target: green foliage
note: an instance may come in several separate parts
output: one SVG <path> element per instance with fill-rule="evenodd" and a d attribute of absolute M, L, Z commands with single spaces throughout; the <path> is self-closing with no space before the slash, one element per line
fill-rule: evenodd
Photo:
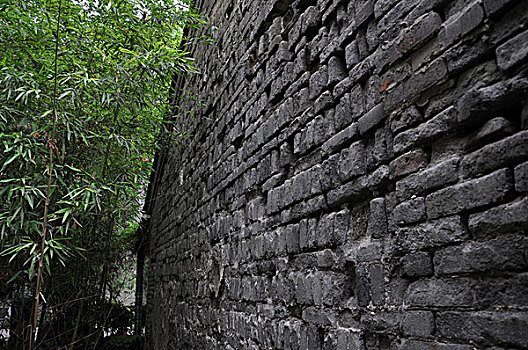
<path fill-rule="evenodd" d="M 195 72 L 190 56 L 180 45 L 183 26 L 196 27 L 204 23 L 188 1 L 156 0 L 82 0 L 12 0 L 0 5 L 0 258 L 9 260 L 9 279 L 1 278 L 0 283 L 12 285 L 10 298 L 24 298 L 25 291 L 34 290 L 39 258 L 44 255 L 42 296 L 45 301 L 41 317 L 40 343 L 49 347 L 63 345 L 64 340 L 75 343 L 81 338 L 80 331 L 95 335 L 86 337 L 91 341 L 99 335 L 92 328 L 103 323 L 108 298 L 114 298 L 112 285 L 125 252 L 130 248 L 155 152 L 166 139 L 176 139 L 185 133 L 170 135 L 164 117 L 178 108 L 168 98 L 172 79 L 175 75 Z M 50 169 L 51 179 L 47 217 L 48 234 L 44 250 L 40 250 Z M 77 322 L 71 314 L 81 315 Z M 88 324 L 78 321 L 92 318 Z"/>

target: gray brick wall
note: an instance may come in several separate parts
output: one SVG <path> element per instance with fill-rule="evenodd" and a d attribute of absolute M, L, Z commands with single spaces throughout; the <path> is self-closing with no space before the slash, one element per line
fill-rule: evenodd
<path fill-rule="evenodd" d="M 528 349 L 528 184 L 528 2 L 523 0 L 204 0 L 198 4 L 217 28 L 214 45 L 197 45 L 192 50 L 201 74 L 186 77 L 180 86 L 196 98 L 182 103 L 182 110 L 192 110 L 194 117 L 180 115 L 175 126 L 193 135 L 183 144 L 161 153 L 151 205 L 147 333 L 149 349 L 408 349 L 413 350 Z"/>

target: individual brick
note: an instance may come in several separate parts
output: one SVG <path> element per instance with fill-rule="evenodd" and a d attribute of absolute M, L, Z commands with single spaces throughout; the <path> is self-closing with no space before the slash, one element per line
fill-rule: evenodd
<path fill-rule="evenodd" d="M 528 162 L 525 162 L 515 167 L 514 171 L 515 183 L 515 187 L 516 191 L 521 192 L 528 192 Z"/>
<path fill-rule="evenodd" d="M 468 237 L 468 233 L 462 221 L 459 217 L 455 216 L 427 222 L 411 227 L 399 228 L 396 232 L 396 244 L 406 250 L 414 250 L 444 245 L 450 243 L 463 241 Z"/>
<path fill-rule="evenodd" d="M 374 9 L 375 18 L 378 18 L 388 11 L 397 1 L 398 0 L 379 0 L 375 2 Z"/>
<path fill-rule="evenodd" d="M 454 126 L 456 122 L 456 112 L 454 107 L 449 107 L 449 108 L 440 113 L 428 121 L 415 128 L 403 132 L 397 135 L 394 139 L 394 152 L 398 154 L 408 150 L 417 145 L 427 143 L 448 133 Z"/>
<path fill-rule="evenodd" d="M 408 100 L 413 101 L 421 94 L 429 89 L 442 83 L 447 76 L 448 73 L 447 66 L 443 58 L 438 58 L 423 70 L 421 70 L 412 75 L 410 79 L 404 82 L 403 97 Z"/>
<path fill-rule="evenodd" d="M 442 20 L 438 14 L 434 12 L 429 12 L 417 19 L 404 34 L 402 38 L 398 41 L 399 52 L 403 55 L 412 50 L 418 47 L 424 43 L 436 33 L 440 27 Z"/>
<path fill-rule="evenodd" d="M 321 247 L 333 244 L 334 239 L 334 235 L 333 233 L 334 229 L 334 225 L 333 214 L 325 215 L 319 220 L 317 227 L 317 245 Z"/>
<path fill-rule="evenodd" d="M 484 0 L 483 3 L 485 12 L 488 17 L 492 17 L 496 14 L 497 14 L 505 8 L 507 7 L 507 5 L 513 4 L 517 1 L 513 0 Z"/>
<path fill-rule="evenodd" d="M 358 249 L 356 259 L 360 262 L 370 262 L 378 260 L 381 260 L 382 254 L 382 247 L 378 241 L 374 241 L 372 242 L 366 243 L 359 246 Z"/>
<path fill-rule="evenodd" d="M 455 46 L 447 50 L 445 54 L 450 75 L 454 76 L 478 63 L 484 57 L 489 53 L 491 46 L 490 42 L 482 40 L 480 37 L 464 40 Z M 431 45 L 430 52 L 424 52 L 424 54 L 431 53 L 429 54 L 434 54 L 438 53 L 440 44 L 436 46 Z"/>
<path fill-rule="evenodd" d="M 328 192 L 326 196 L 328 205 L 331 207 L 336 207 L 345 202 L 350 201 L 359 200 L 368 196 L 369 190 L 365 185 L 367 180 L 363 178 L 359 178 L 361 179 L 351 181 L 339 187 Z"/>
<path fill-rule="evenodd" d="M 423 220 L 426 218 L 426 214 L 425 199 L 422 197 L 418 197 L 399 204 L 394 209 L 392 213 L 392 218 L 396 225 L 402 226 L 418 222 Z"/>
<path fill-rule="evenodd" d="M 374 126 L 378 124 L 382 114 L 385 119 L 384 110 L 380 105 L 382 101 L 380 88 L 381 84 L 381 80 L 379 76 L 375 74 L 370 74 L 366 79 L 363 89 L 363 93 L 365 96 L 367 113 L 363 117 L 371 113 L 373 113 L 368 118 L 364 119 L 364 124 L 365 128 L 360 127 L 360 131 L 365 130 L 364 132 L 366 132 Z"/>
<path fill-rule="evenodd" d="M 484 18 L 484 12 L 479 2 L 478 1 L 474 1 L 457 14 L 444 23 L 442 28 L 439 33 L 439 37 L 445 47 L 449 46 L 481 24 L 481 23 Z"/>
<path fill-rule="evenodd" d="M 404 314 L 401 325 L 403 334 L 407 336 L 426 337 L 431 336 L 434 330 L 434 317 L 432 311 L 409 311 Z"/>
<path fill-rule="evenodd" d="M 359 55 L 358 50 L 357 43 L 358 42 L 354 41 L 352 42 L 346 46 L 345 50 L 346 64 L 347 69 L 350 69 L 359 62 Z"/>
<path fill-rule="evenodd" d="M 336 350 L 344 350 L 359 349 L 363 346 L 363 341 L 361 335 L 361 333 L 353 330 L 342 328 L 337 328 L 337 345 Z M 307 347 L 301 349 L 312 349 Z"/>
<path fill-rule="evenodd" d="M 414 307 L 467 307 L 473 305 L 474 301 L 472 287 L 469 279 L 464 278 L 442 279 L 431 278 L 431 279 L 418 280 L 410 285 L 405 298 L 405 304 Z"/>
<path fill-rule="evenodd" d="M 336 318 L 335 311 L 329 309 L 321 308 L 317 308 L 312 306 L 305 308 L 302 312 L 302 319 L 309 324 L 319 326 L 333 326 L 336 322 Z"/>
<path fill-rule="evenodd" d="M 341 130 L 345 128 L 350 126 L 355 119 L 355 117 L 351 108 L 350 101 L 350 94 L 346 92 L 340 99 L 335 109 L 335 116 L 336 130 Z M 357 129 L 357 123 L 356 126 Z"/>
<path fill-rule="evenodd" d="M 382 238 L 387 236 L 388 232 L 387 216 L 386 211 L 385 198 L 375 198 L 370 203 L 370 212 L 367 231 L 367 235 L 371 236 L 373 238 Z"/>
<path fill-rule="evenodd" d="M 401 259 L 402 268 L 403 276 L 412 278 L 417 277 L 430 276 L 433 272 L 433 268 L 430 255 L 426 252 L 420 251 L 418 252 L 412 253 L 405 256 Z"/>
<path fill-rule="evenodd" d="M 324 273 L 322 280 L 322 287 L 323 291 L 322 298 L 323 305 L 332 307 L 338 304 L 343 300 L 347 299 L 352 291 L 348 288 L 347 279 L 344 274 L 332 273 Z"/>
<path fill-rule="evenodd" d="M 442 312 L 437 315 L 437 328 L 439 336 L 444 338 L 472 342 L 479 344 L 487 344 L 493 342 L 523 347 L 528 343 L 528 316 L 527 312 L 491 311 L 482 311 L 478 312 Z"/>
<path fill-rule="evenodd" d="M 338 149 L 339 149 L 341 145 L 347 143 L 351 140 L 355 139 L 358 135 L 357 123 L 353 123 L 333 136 L 321 146 L 321 150 L 326 153 L 332 153 Z"/>
<path fill-rule="evenodd" d="M 503 43 L 518 33 L 520 29 L 525 28 L 528 23 L 528 4 L 524 1 L 508 0 L 510 3 L 517 2 L 514 7 L 505 6 L 509 11 L 500 17 L 494 25 L 494 29 L 491 35 L 491 42 L 495 47 Z M 496 1 L 498 4 L 502 1 Z M 496 0 L 492 0 L 489 2 L 493 2 Z"/>
<path fill-rule="evenodd" d="M 513 188 L 513 183 L 511 175 L 508 169 L 502 169 L 486 176 L 442 189 L 426 197 L 427 214 L 429 218 L 436 218 L 461 212 L 467 210 L 498 202 L 504 200 Z"/>
<path fill-rule="evenodd" d="M 515 163 L 528 158 L 528 131 L 522 131 L 512 136 L 508 137 L 486 146 L 464 157 L 460 164 L 461 172 L 468 177 L 483 174 L 509 164 Z"/>
<path fill-rule="evenodd" d="M 490 120 L 485 123 L 470 139 L 467 146 L 470 149 L 474 149 L 481 145 L 506 137 L 512 134 L 514 130 L 514 127 L 511 122 L 506 119 L 501 117 L 497 117 Z"/>
<path fill-rule="evenodd" d="M 367 133 L 384 120 L 386 116 L 384 109 L 383 102 L 375 106 L 358 120 L 358 128 L 362 136 Z"/>
<path fill-rule="evenodd" d="M 528 226 L 528 203 L 528 198 L 525 197 L 521 200 L 501 205 L 490 209 L 480 213 L 471 214 L 469 217 L 468 226 L 473 235 L 477 237 L 482 237 L 495 236 L 501 233 L 508 232 L 513 232 L 525 230 Z"/>
<path fill-rule="evenodd" d="M 334 154 L 322 163 L 322 168 L 321 177 L 319 180 L 321 187 L 323 191 L 329 191 L 327 190 L 337 187 L 341 183 L 339 178 L 338 167 L 340 154 Z"/>
<path fill-rule="evenodd" d="M 528 58 L 528 48 L 526 44 L 528 41 L 528 31 L 524 31 L 500 46 L 496 49 L 497 63 L 500 69 L 504 71 L 507 71 L 515 67 L 524 61 Z"/>
<path fill-rule="evenodd" d="M 336 99 L 340 98 L 351 90 L 353 84 L 353 80 L 348 76 L 347 76 L 336 84 L 333 90 L 333 94 Z"/>
<path fill-rule="evenodd" d="M 322 92 L 326 88 L 328 81 L 328 68 L 325 64 L 317 71 L 310 76 L 309 83 L 309 96 L 310 100 L 316 99 Z"/>
<path fill-rule="evenodd" d="M 387 187 L 390 185 L 391 179 L 389 168 L 387 165 L 381 165 L 375 170 L 367 176 L 364 180 L 363 186 L 365 186 L 374 196 L 387 191 Z"/>
<path fill-rule="evenodd" d="M 313 112 L 314 114 L 323 113 L 329 109 L 329 107 L 333 106 L 334 102 L 334 100 L 331 92 L 329 91 L 324 91 L 315 101 L 313 105 Z"/>
<path fill-rule="evenodd" d="M 348 73 L 345 66 L 341 60 L 337 57 L 333 56 L 329 59 L 328 64 L 328 84 L 330 85 L 334 85 L 336 84 L 348 76 Z"/>
<path fill-rule="evenodd" d="M 316 6 L 309 6 L 303 13 L 301 16 L 302 17 L 301 24 L 301 33 L 305 34 L 305 35 L 319 27 L 320 19 L 321 21 L 321 16 Z"/>
<path fill-rule="evenodd" d="M 348 148 L 343 150 L 341 153 L 339 163 L 339 174 L 342 181 L 346 181 L 356 176 L 363 175 L 366 171 L 366 153 L 364 145 L 362 142 L 358 141 L 353 144 Z"/>
<path fill-rule="evenodd" d="M 393 161 L 391 165 L 394 170 L 394 175 L 397 177 L 409 174 L 414 172 L 426 166 L 428 161 L 427 155 L 422 148 L 405 153 L 400 156 Z"/>
<path fill-rule="evenodd" d="M 385 333 L 396 333 L 398 329 L 401 322 L 402 314 L 397 311 L 379 311 L 375 313 L 365 312 L 361 317 L 361 323 L 364 327 L 364 328 L 370 332 Z"/>
<path fill-rule="evenodd" d="M 280 191 L 279 187 L 275 189 L 272 189 L 267 193 L 266 210 L 268 214 L 271 214 L 276 212 L 279 211 Z"/>
<path fill-rule="evenodd" d="M 364 307 L 370 304 L 371 298 L 370 290 L 369 285 L 367 265 L 365 264 L 361 264 L 356 266 L 355 277 L 355 293 L 357 300 L 358 306 Z"/>
<path fill-rule="evenodd" d="M 385 297 L 385 273 L 383 265 L 378 263 L 374 263 L 369 266 L 370 285 L 372 300 L 373 305 L 382 305 L 384 301 Z"/>
<path fill-rule="evenodd" d="M 372 15 L 374 14 L 374 1 L 372 0 L 367 0 L 357 4 L 360 5 L 356 7 L 355 20 L 356 18 L 356 25 L 359 27 Z"/>
<path fill-rule="evenodd" d="M 435 254 L 434 260 L 435 272 L 438 274 L 448 274 L 474 272 L 482 272 L 492 270 L 520 270 L 527 267 L 528 263 L 525 259 L 524 255 L 528 248 L 528 238 L 524 237 L 502 237 L 490 241 L 480 242 L 468 242 L 458 246 L 447 247 L 439 250 Z"/>
<path fill-rule="evenodd" d="M 423 117 L 419 111 L 415 106 L 412 106 L 407 109 L 403 110 L 404 111 L 398 110 L 393 112 L 390 117 L 390 122 L 391 130 L 394 134 L 411 126 L 413 126 L 423 121 Z"/>
<path fill-rule="evenodd" d="M 348 209 L 344 209 L 336 213 L 331 214 L 334 220 L 333 231 L 334 241 L 338 244 L 344 243 L 347 237 L 349 228 L 350 217 L 350 213 Z"/>
<path fill-rule="evenodd" d="M 501 81 L 492 85 L 480 88 L 473 88 L 468 91 L 458 100 L 456 108 L 458 112 L 457 119 L 459 124 L 464 125 L 472 126 L 482 122 L 482 120 L 486 120 L 491 115 L 509 111 L 528 90 L 528 81 L 523 79 L 514 78 L 507 81 Z"/>
<path fill-rule="evenodd" d="M 290 254 L 295 254 L 299 252 L 300 251 L 299 240 L 299 225 L 295 224 L 296 225 L 288 225 L 285 229 L 284 233 L 286 237 L 286 251 Z"/>
<path fill-rule="evenodd" d="M 522 308 L 528 304 L 528 274 L 524 272 L 515 274 L 510 273 L 504 277 L 497 277 L 492 275 L 488 275 L 484 278 L 478 280 L 474 287 L 475 296 L 477 305 L 480 309 L 503 308 Z"/>

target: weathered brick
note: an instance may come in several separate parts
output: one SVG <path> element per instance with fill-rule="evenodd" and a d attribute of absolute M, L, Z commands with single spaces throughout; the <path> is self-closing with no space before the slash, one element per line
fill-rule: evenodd
<path fill-rule="evenodd" d="M 301 16 L 302 17 L 301 24 L 301 33 L 307 34 L 308 32 L 313 30 L 319 26 L 319 23 L 321 19 L 321 16 L 316 6 L 309 6 L 303 13 Z"/>
<path fill-rule="evenodd" d="M 338 149 L 339 149 L 342 144 L 345 144 L 354 139 L 358 136 L 358 132 L 357 123 L 353 123 L 338 133 L 333 136 L 321 146 L 322 151 L 326 153 L 332 153 Z"/>
<path fill-rule="evenodd" d="M 342 80 L 346 77 L 348 76 L 345 65 L 344 64 L 338 57 L 334 56 L 329 59 L 328 64 L 328 85 L 334 85 Z"/>
<path fill-rule="evenodd" d="M 516 191 L 521 192 L 528 192 L 528 162 L 525 162 L 515 167 L 514 171 L 515 183 L 515 187 Z"/>
<path fill-rule="evenodd" d="M 323 66 L 317 71 L 310 76 L 309 83 L 309 98 L 312 100 L 316 99 L 322 92 L 326 86 L 328 82 L 328 66 Z"/>
<path fill-rule="evenodd" d="M 392 218 L 396 225 L 402 226 L 418 222 L 423 220 L 426 218 L 426 214 L 425 199 L 422 197 L 417 197 L 399 204 L 394 209 L 392 213 Z"/>
<path fill-rule="evenodd" d="M 500 277 L 489 275 L 482 279 L 479 279 L 474 286 L 475 297 L 477 306 L 479 309 L 504 308 L 522 308 L 528 304 L 528 273 L 511 273 L 504 277 Z"/>
<path fill-rule="evenodd" d="M 473 235 L 479 237 L 494 236 L 506 232 L 515 232 L 525 230 L 528 226 L 528 216 L 525 214 L 528 213 L 528 198 L 524 198 L 521 200 L 512 202 L 495 207 L 483 212 L 470 215 L 468 224 L 469 228 Z"/>
<path fill-rule="evenodd" d="M 486 120 L 490 115 L 508 112 L 515 106 L 516 101 L 528 91 L 528 80 L 514 78 L 514 79 L 499 82 L 492 85 L 480 88 L 472 88 L 459 99 L 456 106 L 458 113 L 457 119 L 460 124 L 472 126 Z"/>
<path fill-rule="evenodd" d="M 385 198 L 375 198 L 370 203 L 370 212 L 368 224 L 367 234 L 374 238 L 382 238 L 387 236 L 388 232 L 387 218 L 385 202 Z"/>
<path fill-rule="evenodd" d="M 383 265 L 378 263 L 370 264 L 369 270 L 370 280 L 370 285 L 372 300 L 373 305 L 382 305 L 384 301 L 385 297 L 385 273 Z"/>
<path fill-rule="evenodd" d="M 441 84 L 447 76 L 448 73 L 446 64 L 444 58 L 438 58 L 422 70 L 419 71 L 412 75 L 410 79 L 404 82 L 403 97 L 408 100 L 414 101 L 418 97 L 429 89 Z"/>
<path fill-rule="evenodd" d="M 413 126 L 423 121 L 423 117 L 415 106 L 412 106 L 402 111 L 401 110 L 395 111 L 391 113 L 390 120 L 391 131 L 394 133 L 401 131 L 408 128 L 408 127 Z"/>
<path fill-rule="evenodd" d="M 434 35 L 440 27 L 442 20 L 438 14 L 434 12 L 429 13 L 425 14 L 416 20 L 411 26 L 407 32 L 406 31 L 402 38 L 398 43 L 400 54 L 405 54 L 409 51 L 413 50 L 421 45 Z"/>
<path fill-rule="evenodd" d="M 433 271 L 433 267 L 429 253 L 420 251 L 406 255 L 401 259 L 402 269 L 403 275 L 407 277 L 420 277 L 432 275 Z"/>
<path fill-rule="evenodd" d="M 470 149 L 474 149 L 478 147 L 499 139 L 504 138 L 512 134 L 514 130 L 514 127 L 511 122 L 506 119 L 499 117 L 490 120 L 485 123 L 468 141 L 467 147 Z"/>
<path fill-rule="evenodd" d="M 523 237 L 501 237 L 501 238 L 489 241 L 481 242 L 468 242 L 458 246 L 448 247 L 441 249 L 435 253 L 434 261 L 435 271 L 438 274 L 448 274 L 474 272 L 480 272 L 492 270 L 521 270 L 527 267 L 528 263 L 525 259 L 524 254 L 528 249 L 528 239 Z"/>
<path fill-rule="evenodd" d="M 461 42 L 455 46 L 447 50 L 445 54 L 450 75 L 456 75 L 482 60 L 489 52 L 492 48 L 488 40 L 484 41 L 480 37 L 476 37 Z M 436 54 L 440 51 L 439 44 L 436 45 L 432 44 L 430 48 L 430 52 L 423 54 Z"/>
<path fill-rule="evenodd" d="M 427 155 L 422 148 L 415 150 L 411 151 L 404 154 L 395 159 L 391 164 L 394 170 L 394 175 L 397 177 L 409 174 L 414 172 L 426 166 L 428 161 Z"/>
<path fill-rule="evenodd" d="M 385 119 L 386 116 L 382 102 L 374 107 L 364 115 L 358 120 L 358 125 L 360 133 L 363 135 L 367 133 Z"/>
<path fill-rule="evenodd" d="M 500 46 L 496 50 L 497 59 L 497 63 L 500 69 L 504 71 L 510 70 L 518 65 L 524 61 L 528 58 L 528 49 L 526 43 L 528 40 L 528 31 L 524 31 Z"/>
<path fill-rule="evenodd" d="M 435 139 L 445 135 L 455 126 L 456 120 L 456 111 L 454 107 L 450 107 L 437 115 L 425 123 L 422 124 L 415 128 L 403 132 L 397 135 L 394 139 L 394 152 L 399 154 L 412 148 L 413 146 L 428 143 Z"/>
<path fill-rule="evenodd" d="M 346 181 L 351 178 L 360 175 L 364 174 L 366 171 L 366 155 L 365 148 L 362 142 L 356 142 L 346 149 L 341 152 L 339 164 L 339 171 L 340 177 L 342 181 Z"/>
<path fill-rule="evenodd" d="M 359 63 L 359 55 L 356 41 L 352 42 L 346 46 L 345 50 L 346 62 L 347 69 L 349 69 L 358 63 Z"/>
<path fill-rule="evenodd" d="M 505 199 L 513 188 L 513 183 L 511 175 L 508 169 L 502 169 L 486 176 L 442 189 L 426 197 L 427 214 L 429 218 L 436 218 L 461 212 L 466 210 L 480 207 L 501 201 Z"/>
<path fill-rule="evenodd" d="M 336 323 L 336 318 L 335 311 L 329 309 L 325 309 L 313 307 L 306 307 L 302 312 L 302 319 L 309 324 L 320 326 L 331 326 Z"/>
<path fill-rule="evenodd" d="M 374 1 L 372 0 L 367 0 L 360 3 L 359 2 L 356 8 L 356 24 L 357 26 L 361 26 L 370 16 L 374 14 Z"/>
<path fill-rule="evenodd" d="M 473 176 L 486 173 L 506 165 L 513 164 L 528 158 L 528 131 L 523 131 L 512 136 L 488 145 L 479 150 L 472 153 L 463 158 L 460 165 L 463 175 L 468 176 Z"/>
<path fill-rule="evenodd" d="M 490 343 L 490 341 L 522 347 L 528 344 L 528 333 L 525 331 L 528 327 L 528 315 L 524 312 L 492 311 L 486 311 L 482 312 L 442 312 L 437 315 L 437 326 L 438 332 L 441 337 L 466 341 L 471 341 L 480 344 Z"/>
<path fill-rule="evenodd" d="M 486 14 L 489 18 L 495 15 L 501 11 L 509 5 L 513 4 L 517 1 L 513 0 L 484 0 L 483 3 Z"/>
<path fill-rule="evenodd" d="M 407 305 L 414 307 L 465 307 L 473 305 L 474 299 L 470 280 L 465 278 L 440 279 L 432 278 L 431 279 L 419 280 L 411 284 L 406 294 L 405 301 Z"/>
<path fill-rule="evenodd" d="M 466 7 L 459 13 L 451 18 L 445 23 L 440 31 L 439 36 L 444 46 L 448 46 L 465 35 L 478 26 L 479 26 L 484 18 L 484 12 L 479 2 L 478 1 L 474 1 Z"/>
<path fill-rule="evenodd" d="M 413 250 L 444 245 L 450 243 L 463 241 L 468 237 L 468 233 L 461 219 L 457 216 L 422 223 L 413 227 L 399 228 L 396 232 L 396 243 L 404 249 L 407 250 Z"/>
<path fill-rule="evenodd" d="M 427 337 L 431 336 L 434 330 L 434 317 L 432 311 L 409 311 L 404 314 L 402 321 L 402 330 L 404 335 L 410 336 L 423 337 Z"/>
<path fill-rule="evenodd" d="M 400 312 L 380 311 L 375 314 L 367 312 L 362 315 L 361 320 L 362 324 L 365 324 L 366 329 L 371 332 L 381 332 L 392 333 L 396 331 L 401 321 L 402 316 Z"/>

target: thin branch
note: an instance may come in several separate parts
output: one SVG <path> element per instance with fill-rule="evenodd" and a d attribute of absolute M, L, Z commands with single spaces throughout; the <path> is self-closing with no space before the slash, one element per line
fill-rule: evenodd
<path fill-rule="evenodd" d="M 53 111 L 53 121 L 50 144 L 49 145 L 49 154 L 48 177 L 47 189 L 44 210 L 44 214 L 42 235 L 40 255 L 37 275 L 34 312 L 29 344 L 29 349 L 33 349 L 33 342 L 35 337 L 38 319 L 38 310 L 40 295 L 40 286 L 42 274 L 42 270 L 44 259 L 44 251 L 46 242 L 47 226 L 48 220 L 47 220 L 50 198 L 53 167 L 53 148 L 51 142 L 53 142 L 55 138 L 56 125 L 57 121 L 57 100 L 58 68 L 58 51 L 59 45 L 60 23 L 62 7 L 62 0 L 59 0 L 59 3 L 57 19 L 56 42 L 55 47 L 54 70 L 54 86 L 52 103 Z"/>

